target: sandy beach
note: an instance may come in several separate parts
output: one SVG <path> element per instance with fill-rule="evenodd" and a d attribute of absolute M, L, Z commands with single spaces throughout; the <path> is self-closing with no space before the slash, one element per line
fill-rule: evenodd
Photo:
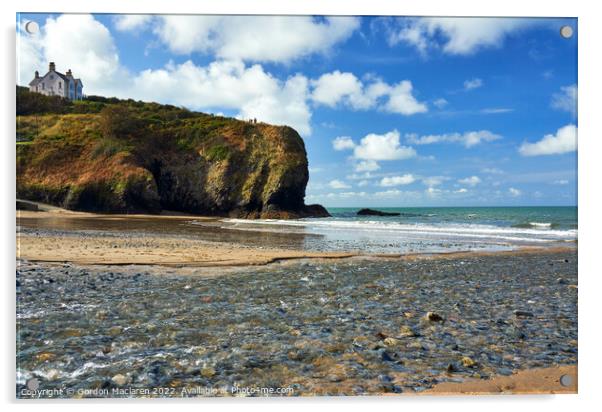
<path fill-rule="evenodd" d="M 39 212 L 17 211 L 18 313 L 22 342 L 39 335 L 51 343 L 18 356 L 21 380 L 32 376 L 45 377 L 50 386 L 69 384 L 94 388 L 166 386 L 185 392 L 192 386 L 227 388 L 219 395 L 230 396 L 232 384 L 291 386 L 293 395 L 438 394 L 577 393 L 576 264 L 576 247 L 523 248 L 501 252 L 459 252 L 440 254 L 389 254 L 303 250 L 295 236 L 258 246 L 251 231 L 238 234 L 211 226 L 217 219 L 194 216 L 96 215 L 51 208 Z M 201 237 L 179 225 L 191 220 L 209 222 Z M 60 351 L 74 339 L 87 342 L 77 354 Z M 568 387 L 559 384 L 562 374 L 573 378 Z M 441 319 L 428 320 L 429 312 L 435 312 Z M 61 330 L 50 327 L 61 318 Z M 73 362 L 65 363 L 66 356 L 75 357 Z"/>

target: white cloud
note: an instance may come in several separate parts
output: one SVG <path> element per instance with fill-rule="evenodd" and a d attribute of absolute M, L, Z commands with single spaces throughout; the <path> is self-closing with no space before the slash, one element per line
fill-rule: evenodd
<path fill-rule="evenodd" d="M 448 101 L 446 99 L 442 98 L 437 98 L 433 103 L 437 108 L 441 109 L 448 105 Z"/>
<path fill-rule="evenodd" d="M 357 183 L 358 188 L 359 187 L 363 187 L 368 186 L 370 182 L 367 180 L 362 180 Z"/>
<path fill-rule="evenodd" d="M 333 179 L 335 180 L 331 180 L 328 184 L 331 188 L 336 189 L 348 189 L 352 187 L 344 182 L 338 179 Z"/>
<path fill-rule="evenodd" d="M 354 152 L 354 157 L 358 159 L 379 161 L 382 160 L 398 160 L 411 158 L 416 156 L 416 151 L 411 147 L 400 145 L 400 136 L 397 130 L 380 135 L 372 133 L 361 139 L 360 144 L 355 147 Z"/>
<path fill-rule="evenodd" d="M 454 193 L 466 193 L 469 191 L 465 188 L 461 188 L 459 189 L 454 191 Z"/>
<path fill-rule="evenodd" d="M 19 76 L 17 80 L 19 84 L 28 84 L 37 69 L 41 75 L 46 73 L 49 62 L 54 61 L 57 66 L 57 70 L 63 72 L 72 69 L 74 76 L 82 79 L 85 93 L 90 94 L 114 95 L 122 89 L 123 78 L 127 79 L 128 73 L 120 64 L 118 52 L 110 32 L 105 26 L 90 15 L 84 14 L 74 14 L 47 18 L 38 35 L 30 36 L 21 32 L 17 34 L 19 45 Z"/>
<path fill-rule="evenodd" d="M 442 192 L 442 191 L 443 190 L 432 187 L 428 187 L 425 191 L 426 194 L 430 197 L 435 197 L 439 196 Z"/>
<path fill-rule="evenodd" d="M 115 16 L 114 20 L 115 28 L 120 31 L 131 31 L 138 30 L 142 29 L 150 23 L 153 18 L 153 15 L 143 15 L 127 14 Z"/>
<path fill-rule="evenodd" d="M 551 103 L 551 107 L 555 109 L 560 110 L 566 111 L 575 114 L 577 107 L 577 87 L 575 84 L 564 87 L 561 87 L 561 92 L 553 94 Z"/>
<path fill-rule="evenodd" d="M 478 78 L 475 78 L 464 81 L 464 88 L 466 91 L 471 90 L 482 87 L 483 83 L 482 79 Z"/>
<path fill-rule="evenodd" d="M 496 175 L 504 174 L 505 173 L 503 170 L 496 168 L 484 168 L 480 170 L 482 173 Z"/>
<path fill-rule="evenodd" d="M 353 74 L 336 70 L 330 73 L 326 73 L 311 82 L 313 87 L 312 98 L 315 103 L 331 107 L 342 105 L 349 107 L 355 110 L 365 110 L 376 108 L 389 112 L 405 115 L 411 115 L 428 111 L 426 104 L 418 101 L 412 94 L 413 88 L 411 81 L 405 80 L 391 86 L 379 79 L 371 79 L 365 84 Z"/>
<path fill-rule="evenodd" d="M 413 87 L 411 82 L 407 80 L 404 80 L 391 88 L 389 94 L 389 99 L 383 109 L 392 113 L 396 113 L 404 115 L 409 115 L 427 112 L 427 107 L 425 103 L 419 103 L 412 94 Z"/>
<path fill-rule="evenodd" d="M 357 162 L 354 166 L 354 170 L 357 172 L 370 172 L 375 171 L 380 169 L 380 166 L 376 161 L 372 160 L 364 160 Z"/>
<path fill-rule="evenodd" d="M 241 61 L 217 61 L 205 66 L 197 66 L 190 60 L 178 65 L 168 64 L 165 68 L 153 70 L 149 69 L 142 72 L 133 79 L 133 97 L 149 100 L 158 100 L 162 102 L 182 105 L 194 109 L 206 109 L 217 107 L 238 110 L 238 118 L 254 118 L 269 123 L 290 125 L 303 135 L 309 135 L 311 131 L 310 121 L 311 112 L 307 104 L 308 81 L 303 75 L 294 75 L 283 82 L 264 70 L 261 65 L 246 66 Z"/>
<path fill-rule="evenodd" d="M 359 17 L 327 17 L 321 20 L 310 16 L 191 16 L 171 15 L 157 17 L 153 25 L 153 31 L 157 36 L 172 52 L 180 54 L 189 54 L 194 52 L 211 53 L 220 58 L 262 62 L 277 62 L 284 63 L 316 53 L 324 54 L 329 52 L 333 46 L 348 39 L 360 25 Z"/>
<path fill-rule="evenodd" d="M 91 15 L 62 15 L 56 18 L 48 18 L 39 35 L 35 37 L 18 34 L 22 46 L 20 56 L 20 84 L 27 84 L 36 70 L 43 72 L 49 61 L 56 61 L 58 71 L 65 71 L 70 68 L 76 77 L 81 77 L 84 85 L 84 93 L 137 99 L 182 105 L 194 110 L 213 111 L 217 108 L 235 110 L 239 118 L 253 118 L 270 123 L 290 125 L 303 135 L 311 134 L 310 120 L 311 112 L 307 102 L 309 91 L 308 81 L 303 75 L 297 75 L 281 80 L 268 73 L 258 64 L 247 66 L 239 61 L 217 61 L 205 66 L 198 66 L 190 60 L 177 65 L 170 63 L 162 68 L 145 70 L 136 74 L 130 73 L 120 64 L 118 52 L 109 30 Z M 140 24 L 140 20 L 130 19 L 117 22 L 125 27 Z"/>
<path fill-rule="evenodd" d="M 433 176 L 429 177 L 426 177 L 422 178 L 422 183 L 427 186 L 429 187 L 433 187 L 441 185 L 444 181 L 449 179 L 448 177 L 442 176 Z"/>
<path fill-rule="evenodd" d="M 509 113 L 514 111 L 514 109 L 510 108 L 486 108 L 479 111 L 484 114 L 498 114 Z"/>
<path fill-rule="evenodd" d="M 517 197 L 521 195 L 523 193 L 520 190 L 512 187 L 511 186 L 508 190 L 508 193 L 513 197 Z"/>
<path fill-rule="evenodd" d="M 469 17 L 465 18 L 453 17 L 426 17 L 413 19 L 403 18 L 397 20 L 399 26 L 389 32 L 389 42 L 392 46 L 401 42 L 414 46 L 423 55 L 427 53 L 429 49 L 440 49 L 444 53 L 454 55 L 469 55 L 486 48 L 500 47 L 507 36 L 515 34 L 522 29 L 534 24 L 534 20 L 530 19 L 510 18 L 487 18 Z"/>
<path fill-rule="evenodd" d="M 551 134 L 545 135 L 540 141 L 533 143 L 524 143 L 520 146 L 519 151 L 521 155 L 526 156 L 551 155 L 568 153 L 577 150 L 577 126 L 570 124 L 557 130 L 556 134 Z"/>
<path fill-rule="evenodd" d="M 481 182 L 481 180 L 478 176 L 474 176 L 475 175 L 462 179 L 458 180 L 458 183 L 474 187 L 475 186 Z"/>
<path fill-rule="evenodd" d="M 558 185 L 566 185 L 570 182 L 566 179 L 559 179 L 561 180 L 557 180 L 553 182 L 553 184 Z"/>
<path fill-rule="evenodd" d="M 479 144 L 482 142 L 488 142 L 497 140 L 502 138 L 502 137 L 487 130 L 482 130 L 480 131 L 470 131 L 462 134 L 458 133 L 454 133 L 435 135 L 427 135 L 419 136 L 416 134 L 406 134 L 406 141 L 412 144 L 422 145 L 438 143 L 460 143 L 469 148 Z"/>
<path fill-rule="evenodd" d="M 390 189 L 390 190 L 375 192 L 374 195 L 375 197 L 388 198 L 394 198 L 399 197 L 402 195 L 415 195 L 415 192 L 411 192 L 403 191 L 396 189 Z"/>
<path fill-rule="evenodd" d="M 410 184 L 416 181 L 416 178 L 411 174 L 405 174 L 401 176 L 384 177 L 380 182 L 380 186 L 387 187 L 395 186 L 406 185 Z"/>
<path fill-rule="evenodd" d="M 335 150 L 340 151 L 352 149 L 355 147 L 355 144 L 351 138 L 347 136 L 341 136 L 335 138 L 332 143 L 333 147 Z"/>

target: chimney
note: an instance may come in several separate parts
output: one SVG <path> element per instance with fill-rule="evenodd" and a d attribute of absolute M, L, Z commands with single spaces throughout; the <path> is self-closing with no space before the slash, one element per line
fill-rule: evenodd
<path fill-rule="evenodd" d="M 72 74 L 72 72 L 70 68 L 66 73 L 66 76 L 69 77 L 73 77 Z"/>
<path fill-rule="evenodd" d="M 35 71 L 35 77 L 36 79 L 39 78 L 39 72 L 37 71 Z"/>
<path fill-rule="evenodd" d="M 49 71 L 55 71 L 55 64 L 54 62 L 50 62 L 49 65 Z"/>

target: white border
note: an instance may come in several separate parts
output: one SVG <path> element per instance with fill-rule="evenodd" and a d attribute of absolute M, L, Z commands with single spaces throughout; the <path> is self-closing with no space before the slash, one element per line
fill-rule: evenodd
<path fill-rule="evenodd" d="M 466 397 L 394 398 L 305 398 L 292 401 L 279 399 L 224 400 L 197 400 L 193 402 L 147 401 L 141 400 L 126 402 L 129 407 L 140 407 L 150 410 L 160 410 L 168 406 L 174 408 L 234 408 L 304 410 L 308 408 L 341 408 L 364 411 L 374 407 L 387 410 L 405 408 L 425 410 L 465 410 L 471 407 L 493 411 L 526 407 L 565 411 L 594 405 L 599 398 L 597 387 L 600 374 L 600 310 L 601 272 L 599 268 L 600 207 L 601 203 L 598 179 L 602 174 L 600 158 L 602 135 L 599 119 L 602 111 L 599 100 L 602 95 L 599 79 L 602 73 L 600 43 L 602 39 L 600 15 L 594 7 L 595 2 L 562 1 L 530 2 L 523 0 L 507 0 L 496 2 L 461 0 L 428 0 L 401 2 L 382 0 L 322 0 L 315 2 L 296 0 L 223 0 L 219 1 L 151 0 L 139 1 L 107 0 L 96 2 L 57 0 L 51 1 L 22 0 L 0 2 L 3 35 L 1 60 L 4 66 L 2 83 L 2 142 L 3 200 L 2 251 L 4 259 L 2 319 L 3 331 L 1 342 L 2 352 L 1 397 L 10 409 L 17 406 L 26 410 L 62 410 L 73 407 L 95 410 L 118 407 L 125 401 L 84 402 L 15 402 L 14 397 L 14 352 L 15 348 L 14 307 L 15 223 L 14 219 L 15 167 L 14 153 L 15 73 L 15 12 L 79 12 L 247 14 L 310 14 L 484 16 L 514 16 L 579 17 L 579 23 L 579 244 L 579 395 L 545 396 Z"/>

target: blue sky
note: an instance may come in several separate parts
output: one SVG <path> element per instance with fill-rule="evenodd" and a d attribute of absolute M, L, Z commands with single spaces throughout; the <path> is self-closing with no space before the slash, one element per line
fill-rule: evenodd
<path fill-rule="evenodd" d="M 55 61 L 60 72 L 71 68 L 84 82 L 84 93 L 133 98 L 175 104 L 196 110 L 293 126 L 305 139 L 310 166 L 307 202 L 335 206 L 415 206 L 576 205 L 576 171 L 577 19 L 492 19 L 340 17 L 272 17 L 63 15 L 21 14 L 18 23 L 18 83 L 26 85 L 36 69 L 44 74 L 49 61 Z M 24 21 L 36 20 L 42 31 L 33 37 L 21 29 Z M 558 34 L 562 26 L 571 26 L 575 34 L 567 40 Z"/>

